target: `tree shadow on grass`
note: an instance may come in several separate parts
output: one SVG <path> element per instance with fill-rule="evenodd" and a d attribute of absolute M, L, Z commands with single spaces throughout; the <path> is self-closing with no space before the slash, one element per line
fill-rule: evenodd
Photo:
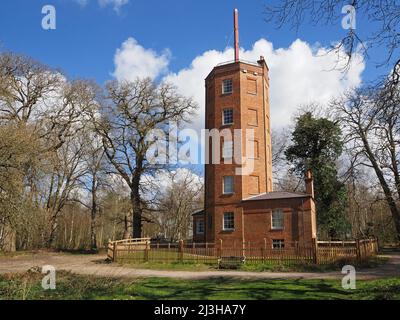
<path fill-rule="evenodd" d="M 251 299 L 259 300 L 278 299 L 345 299 L 349 298 L 348 293 L 341 289 L 335 288 L 335 284 L 332 280 L 329 283 L 324 280 L 281 280 L 273 279 L 255 280 L 221 277 L 192 281 L 184 281 L 165 279 L 149 279 L 137 284 L 132 293 L 139 298 L 156 300 L 161 299 Z"/>

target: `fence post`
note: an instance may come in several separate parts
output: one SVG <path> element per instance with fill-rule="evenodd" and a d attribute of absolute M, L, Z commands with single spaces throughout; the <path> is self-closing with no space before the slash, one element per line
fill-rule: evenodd
<path fill-rule="evenodd" d="M 113 255 L 112 260 L 114 263 L 117 259 L 117 245 L 115 241 L 113 244 Z"/>
<path fill-rule="evenodd" d="M 361 259 L 361 254 L 360 245 L 360 241 L 357 237 L 356 242 L 356 249 L 357 259 L 360 263 Z"/>
<path fill-rule="evenodd" d="M 148 246 L 148 242 L 146 239 L 146 244 L 144 254 L 144 258 L 145 262 L 148 262 L 149 258 Z"/>
<path fill-rule="evenodd" d="M 363 260 L 367 257 L 367 242 L 364 238 L 364 241 L 363 239 L 361 243 L 362 245 L 362 252 L 361 256 Z"/>
<path fill-rule="evenodd" d="M 112 258 L 111 254 L 110 253 L 111 249 L 110 248 L 112 244 L 110 239 L 109 238 L 107 245 L 107 256 L 108 258 Z"/>
<path fill-rule="evenodd" d="M 312 241 L 313 258 L 313 260 L 314 264 L 318 264 L 318 246 L 317 239 L 315 238 L 313 238 Z"/>
<path fill-rule="evenodd" d="M 267 254 L 267 240 L 268 239 L 264 238 L 264 247 L 262 249 L 262 258 L 264 263 L 265 263 L 267 259 L 266 260 L 267 256 L 266 258 Z"/>
<path fill-rule="evenodd" d="M 222 239 L 218 239 L 220 240 L 219 253 L 218 255 L 220 259 L 222 256 Z"/>
<path fill-rule="evenodd" d="M 262 263 L 265 263 L 265 250 L 263 246 L 261 246 L 261 251 L 262 259 Z"/>
<path fill-rule="evenodd" d="M 183 242 L 182 238 L 179 242 L 179 261 L 182 262 L 183 262 Z"/>

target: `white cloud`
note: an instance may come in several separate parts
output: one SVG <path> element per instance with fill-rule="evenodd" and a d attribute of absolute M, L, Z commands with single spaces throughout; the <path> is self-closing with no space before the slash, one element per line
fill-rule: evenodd
<path fill-rule="evenodd" d="M 101 7 L 112 6 L 114 11 L 118 14 L 121 12 L 121 8 L 125 5 L 129 3 L 129 0 L 97 0 L 98 5 Z M 89 0 L 72 0 L 76 3 L 82 7 L 86 7 L 89 2 Z"/>
<path fill-rule="evenodd" d="M 158 54 L 154 51 L 143 47 L 133 38 L 128 38 L 124 43 L 123 41 L 121 48 L 117 48 L 114 58 L 115 70 L 113 74 L 116 79 L 120 81 L 123 80 L 133 80 L 137 78 L 148 77 L 154 79 L 163 73 L 166 72 L 169 61 L 169 53 L 166 49 L 164 53 Z"/>
<path fill-rule="evenodd" d="M 332 70 L 337 60 L 337 54 L 321 47 L 314 48 L 304 41 L 297 39 L 287 48 L 274 49 L 272 43 L 264 39 L 259 39 L 250 50 L 240 49 L 240 55 L 242 59 L 255 62 L 263 55 L 269 67 L 270 89 L 271 125 L 276 128 L 288 125 L 299 106 L 312 102 L 324 105 L 333 97 L 352 87 L 360 85 L 361 81 L 361 74 L 365 66 L 360 55 L 356 55 L 346 75 L 339 70 Z M 187 96 L 192 96 L 199 105 L 198 115 L 193 125 L 197 129 L 204 127 L 204 80 L 213 67 L 219 63 L 233 60 L 233 48 L 228 48 L 223 51 L 210 50 L 194 58 L 190 66 L 175 73 L 171 72 L 165 75 L 163 79 L 176 85 L 180 93 Z M 128 79 L 132 80 L 137 77 L 148 76 L 155 78 L 166 71 L 169 60 L 169 54 L 158 54 L 151 50 L 143 48 L 133 38 L 129 38 L 116 53 L 114 58 L 115 66 L 114 76 L 118 79 Z"/>
<path fill-rule="evenodd" d="M 98 0 L 99 5 L 102 7 L 108 6 L 109 5 L 113 6 L 113 8 L 117 13 L 121 13 L 120 12 L 121 7 L 129 3 L 129 0 Z"/>
<path fill-rule="evenodd" d="M 354 62 L 345 76 L 338 70 L 332 70 L 337 58 L 336 53 L 330 53 L 324 48 L 313 50 L 311 46 L 305 42 L 298 39 L 288 48 L 274 49 L 272 43 L 264 39 L 259 39 L 249 51 L 241 49 L 240 54 L 241 59 L 255 62 L 259 59 L 260 55 L 264 56 L 269 67 L 270 91 L 271 123 L 273 127 L 281 127 L 287 125 L 300 105 L 310 102 L 326 103 L 334 96 L 354 86 L 358 86 L 361 82 L 361 76 L 364 66 L 360 56 L 355 57 Z M 195 58 L 189 67 L 178 72 L 167 75 L 164 79 L 175 84 L 182 94 L 192 96 L 198 103 L 200 107 L 198 114 L 198 126 L 204 126 L 204 80 L 213 67 L 219 63 L 232 60 L 233 56 L 233 49 L 229 48 L 222 52 L 213 50 L 208 51 Z"/>
<path fill-rule="evenodd" d="M 143 196 L 147 201 L 154 198 L 157 192 L 161 192 L 162 193 L 177 184 L 185 184 L 185 180 L 189 188 L 193 191 L 198 192 L 202 187 L 204 183 L 204 178 L 191 170 L 187 168 L 177 168 L 171 171 L 167 170 L 161 170 L 156 172 L 155 175 L 145 174 L 142 178 L 141 182 L 143 186 L 146 186 L 146 190 Z"/>

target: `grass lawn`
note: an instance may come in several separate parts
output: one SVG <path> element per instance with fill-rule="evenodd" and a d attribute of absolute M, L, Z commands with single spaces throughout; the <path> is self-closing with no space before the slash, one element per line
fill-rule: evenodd
<path fill-rule="evenodd" d="M 0 299 L 135 299 L 263 299 L 400 299 L 400 278 L 363 281 L 357 281 L 357 290 L 346 290 L 342 289 L 340 280 L 259 280 L 220 278 L 197 280 L 189 280 L 158 278 L 150 278 L 131 280 L 123 280 L 74 275 L 66 272 L 57 272 L 57 289 L 45 291 L 41 288 L 42 273 L 29 273 L 0 276 Z"/>

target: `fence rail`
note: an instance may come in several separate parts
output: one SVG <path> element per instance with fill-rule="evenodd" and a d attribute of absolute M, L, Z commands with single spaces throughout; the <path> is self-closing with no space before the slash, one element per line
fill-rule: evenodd
<path fill-rule="evenodd" d="M 276 263 L 290 265 L 295 264 L 328 264 L 343 260 L 355 260 L 362 261 L 378 252 L 378 244 L 377 239 L 359 239 L 352 241 L 313 241 L 313 243 L 299 245 L 298 243 L 282 248 L 273 248 L 264 241 L 264 245 L 253 245 L 249 243 L 244 244 L 240 247 L 236 246 L 224 246 L 222 242 L 216 243 L 198 243 L 181 241 L 177 242 L 161 243 L 153 242 L 148 238 L 140 238 L 115 241 L 109 241 L 107 249 L 108 258 L 112 261 L 126 262 L 130 261 L 135 262 L 185 262 L 215 264 L 224 258 L 230 258 L 235 257 L 240 258 L 247 263 L 267 263 L 274 264 Z"/>

